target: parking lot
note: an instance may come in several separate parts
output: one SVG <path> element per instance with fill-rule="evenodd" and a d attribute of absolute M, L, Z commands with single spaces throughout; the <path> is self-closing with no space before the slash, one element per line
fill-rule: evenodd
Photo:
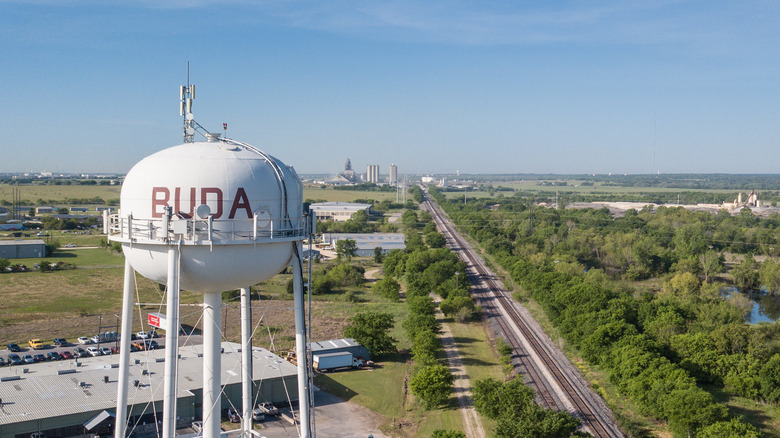
<path fill-rule="evenodd" d="M 0 358 L 4 367 L 9 365 L 9 355 L 16 354 L 23 358 L 28 354 L 34 356 L 40 354 L 47 360 L 52 360 L 47 357 L 50 353 L 55 352 L 61 356 L 65 351 L 75 357 L 66 358 L 65 360 L 71 360 L 78 355 L 74 354 L 79 349 L 86 351 L 89 347 L 102 348 L 107 348 L 112 354 L 119 350 L 119 340 L 110 342 L 106 342 L 81 344 L 77 342 L 69 342 L 62 346 L 57 346 L 50 343 L 44 343 L 42 348 L 38 349 L 31 348 L 28 343 L 16 343 L 21 351 L 17 352 L 8 351 L 8 348 L 0 350 Z M 191 345 L 198 345 L 202 343 L 202 336 L 198 335 L 191 335 L 189 336 L 181 336 L 179 340 L 180 346 Z M 158 344 L 157 348 L 164 348 L 165 344 L 165 336 L 161 336 L 152 339 Z M 86 354 L 78 358 L 88 359 L 91 355 Z M 134 340 L 133 343 L 139 342 L 143 342 L 143 340 Z"/>

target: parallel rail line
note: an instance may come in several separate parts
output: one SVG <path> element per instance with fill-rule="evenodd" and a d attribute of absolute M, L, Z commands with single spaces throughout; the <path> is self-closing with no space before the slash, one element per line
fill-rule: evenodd
<path fill-rule="evenodd" d="M 545 408 L 570 411 L 582 420 L 583 427 L 597 438 L 612 438 L 625 437 L 616 425 L 603 401 L 587 387 L 583 387 L 583 381 L 575 376 L 570 364 L 561 364 L 561 359 L 541 337 L 526 321 L 513 300 L 503 288 L 481 258 L 470 247 L 445 217 L 439 206 L 426 197 L 424 205 L 432 215 L 437 226 L 444 235 L 452 248 L 456 250 L 472 271 L 469 275 L 475 284 L 484 283 L 487 287 L 486 291 L 477 293 L 486 304 L 492 299 L 497 303 L 501 310 L 496 317 L 496 321 L 504 335 L 506 341 L 519 353 L 524 353 L 526 360 L 519 361 L 529 382 L 536 389 L 538 402 Z M 555 385 L 564 393 L 566 400 L 562 400 L 556 394 Z M 531 351 L 526 351 L 526 343 Z"/>

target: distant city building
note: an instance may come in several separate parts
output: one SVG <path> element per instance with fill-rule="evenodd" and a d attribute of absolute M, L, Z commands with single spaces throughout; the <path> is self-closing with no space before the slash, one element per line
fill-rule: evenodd
<path fill-rule="evenodd" d="M 325 181 L 328 184 L 338 185 L 347 184 L 353 184 L 358 181 L 358 177 L 352 168 L 351 161 L 348 157 L 347 159 L 343 171 L 337 175 L 330 178 Z"/>
<path fill-rule="evenodd" d="M 429 184 L 434 182 L 434 178 L 430 176 L 423 176 L 421 179 L 422 183 Z"/>
<path fill-rule="evenodd" d="M 317 203 L 310 205 L 310 210 L 314 212 L 317 220 L 323 221 L 330 220 L 341 222 L 351 219 L 353 214 L 358 211 L 366 211 L 366 213 L 370 213 L 371 204 L 364 204 L 340 202 L 327 202 L 323 203 Z"/>
<path fill-rule="evenodd" d="M 392 185 L 393 185 L 397 184 L 398 180 L 397 175 L 397 167 L 395 164 L 391 164 L 389 168 L 389 176 L 388 183 Z"/>
<path fill-rule="evenodd" d="M 366 178 L 366 182 L 373 183 L 378 183 L 379 166 L 377 165 L 367 165 Z"/>

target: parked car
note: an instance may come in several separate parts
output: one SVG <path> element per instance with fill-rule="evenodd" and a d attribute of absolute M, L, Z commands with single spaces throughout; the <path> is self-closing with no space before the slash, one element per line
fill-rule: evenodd
<path fill-rule="evenodd" d="M 38 362 L 42 362 L 46 361 L 46 357 L 44 354 L 40 353 L 33 355 L 33 358 L 36 363 Z"/>
<path fill-rule="evenodd" d="M 44 348 L 44 346 L 43 342 L 39 339 L 33 339 L 28 342 L 30 347 L 36 350 Z"/>
<path fill-rule="evenodd" d="M 264 414 L 274 416 L 278 416 L 279 414 L 279 409 L 269 402 L 261 402 L 257 407 L 257 408 L 262 410 Z"/>
<path fill-rule="evenodd" d="M 86 349 L 86 350 L 89 355 L 93 357 L 99 356 L 101 354 L 97 347 L 93 347 L 91 346 Z"/>
<path fill-rule="evenodd" d="M 77 245 L 72 243 L 70 244 L 65 245 L 65 248 L 75 248 L 76 246 Z"/>
<path fill-rule="evenodd" d="M 157 342 L 153 340 L 147 340 L 145 341 L 144 342 L 146 351 L 147 350 L 156 350 L 159 346 Z"/>
<path fill-rule="evenodd" d="M 51 361 L 60 360 L 62 359 L 61 355 L 57 352 L 56 351 L 54 352 L 48 352 L 46 356 L 47 360 Z"/>
<path fill-rule="evenodd" d="M 82 345 L 86 345 L 91 343 L 91 340 L 88 338 L 84 336 L 77 338 L 77 342 Z"/>
<path fill-rule="evenodd" d="M 8 359 L 9 365 L 21 365 L 23 362 L 22 358 L 17 354 L 13 353 L 8 355 Z"/>
<path fill-rule="evenodd" d="M 84 348 L 80 347 L 76 347 L 73 352 L 73 355 L 78 358 L 79 357 L 87 357 L 89 354 Z"/>
<path fill-rule="evenodd" d="M 131 351 L 134 347 L 135 350 L 132 351 L 144 351 L 146 348 L 146 346 L 144 342 L 135 342 L 131 344 Z"/>
<path fill-rule="evenodd" d="M 255 408 L 252 412 L 252 417 L 253 421 L 259 422 L 264 421 L 265 417 L 265 415 L 263 411 L 259 408 Z"/>
<path fill-rule="evenodd" d="M 21 348 L 15 343 L 11 343 L 7 344 L 7 349 L 12 352 L 20 352 L 21 350 Z"/>
<path fill-rule="evenodd" d="M 138 339 L 147 339 L 150 337 L 148 333 L 144 331 L 140 331 L 136 333 L 137 340 Z"/>
<path fill-rule="evenodd" d="M 6 362 L 4 358 L 0 357 L 0 366 L 5 366 L 6 364 Z"/>
<path fill-rule="evenodd" d="M 223 417 L 228 420 L 232 423 L 237 423 L 241 422 L 241 417 L 239 413 L 233 408 L 229 408 L 223 412 Z"/>
<path fill-rule="evenodd" d="M 90 339 L 91 343 L 97 344 L 101 342 L 101 339 L 99 335 L 96 335 L 91 338 Z"/>
<path fill-rule="evenodd" d="M 106 347 L 100 347 L 99 352 L 100 350 L 100 355 L 110 355 L 112 354 L 112 350 L 110 348 Z"/>
<path fill-rule="evenodd" d="M 64 351 L 60 353 L 60 355 L 63 360 L 67 360 L 75 358 L 74 357 L 74 355 L 69 351 Z"/>
<path fill-rule="evenodd" d="M 25 354 L 22 358 L 23 362 L 26 364 L 31 364 L 35 363 L 35 360 L 31 354 Z"/>
<path fill-rule="evenodd" d="M 56 346 L 66 346 L 69 344 L 67 340 L 63 338 L 58 338 L 53 340 L 53 344 Z"/>

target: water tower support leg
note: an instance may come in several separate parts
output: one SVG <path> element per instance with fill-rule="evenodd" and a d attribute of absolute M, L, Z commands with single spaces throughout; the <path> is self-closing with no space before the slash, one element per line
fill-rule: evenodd
<path fill-rule="evenodd" d="M 167 293 L 166 318 L 166 334 L 165 357 L 163 413 L 163 438 L 175 438 L 176 425 L 177 379 L 176 373 L 178 356 L 179 308 L 179 255 L 180 247 L 171 245 L 168 250 Z"/>
<path fill-rule="evenodd" d="M 240 289 L 241 305 L 241 323 L 242 345 L 242 376 L 243 436 L 247 438 L 251 437 L 252 426 L 252 410 L 253 406 L 252 399 L 253 374 L 252 355 L 252 344 L 251 340 L 252 326 L 250 287 Z"/>
<path fill-rule="evenodd" d="M 115 438 L 124 438 L 126 433 L 127 413 L 127 399 L 128 389 L 130 348 L 132 328 L 132 302 L 134 287 L 134 270 L 126 259 L 125 266 L 123 296 L 122 319 L 120 347 L 119 370 L 117 398 L 117 411 L 115 431 Z"/>
<path fill-rule="evenodd" d="M 306 353 L 306 336 L 302 266 L 302 262 L 299 256 L 302 249 L 300 243 L 293 243 L 298 246 L 292 258 L 294 306 L 295 320 L 296 346 L 296 353 L 298 372 L 299 413 L 300 417 L 301 432 L 300 434 L 301 438 L 311 438 L 310 421 L 310 406 L 308 382 L 308 369 L 307 365 L 308 359 Z"/>
<path fill-rule="evenodd" d="M 203 345 L 203 438 L 220 438 L 221 407 L 221 315 L 221 293 L 204 293 Z"/>

